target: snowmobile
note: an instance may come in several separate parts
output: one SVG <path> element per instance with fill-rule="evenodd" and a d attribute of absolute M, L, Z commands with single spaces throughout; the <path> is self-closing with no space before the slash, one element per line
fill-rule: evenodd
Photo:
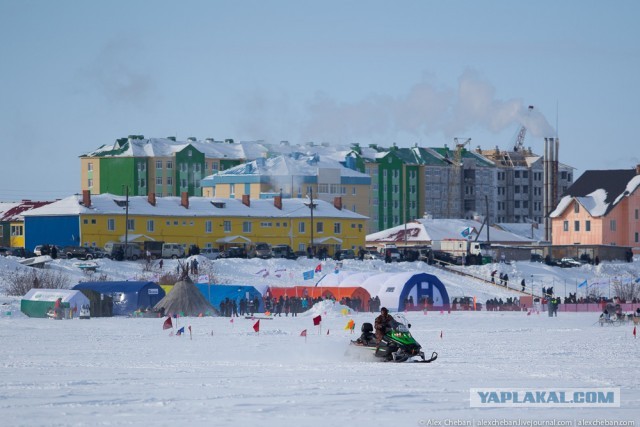
<path fill-rule="evenodd" d="M 362 335 L 356 340 L 352 340 L 351 344 L 357 346 L 363 347 L 374 351 L 374 356 L 384 361 L 397 363 L 410 361 L 414 362 L 431 363 L 437 359 L 438 354 L 434 351 L 429 359 L 426 359 L 419 343 L 414 339 L 409 331 L 410 325 L 402 315 L 397 315 L 387 326 L 384 337 L 378 343 L 373 331 L 373 327 L 371 323 L 363 323 L 361 329 Z"/>

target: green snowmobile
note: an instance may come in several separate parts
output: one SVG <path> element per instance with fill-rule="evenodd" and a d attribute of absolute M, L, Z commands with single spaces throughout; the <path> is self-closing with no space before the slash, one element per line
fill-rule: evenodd
<path fill-rule="evenodd" d="M 391 361 L 396 363 L 410 361 L 414 362 L 429 363 L 437 359 L 438 354 L 434 351 L 429 359 L 426 359 L 419 343 L 414 339 L 409 331 L 410 325 L 402 315 L 398 315 L 387 325 L 384 337 L 378 343 L 373 332 L 373 327 L 371 323 L 363 323 L 361 329 L 362 335 L 356 340 L 350 342 L 354 345 L 364 347 L 373 350 L 375 357 L 382 359 L 384 361 Z"/>

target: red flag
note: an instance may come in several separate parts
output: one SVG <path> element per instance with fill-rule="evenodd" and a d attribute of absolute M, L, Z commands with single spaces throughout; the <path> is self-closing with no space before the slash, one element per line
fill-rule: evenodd
<path fill-rule="evenodd" d="M 303 330 L 300 334 L 300 336 L 306 337 L 307 335 L 307 329 Z"/>
<path fill-rule="evenodd" d="M 259 332 L 260 326 L 260 320 L 258 320 L 253 326 L 253 328 L 255 332 Z"/>
<path fill-rule="evenodd" d="M 322 319 L 321 316 L 322 315 L 319 315 L 313 318 L 313 322 L 314 326 L 316 326 L 320 324 Z"/>
<path fill-rule="evenodd" d="M 318 264 L 315 269 L 315 272 L 318 273 L 322 271 L 322 265 L 320 264 Z"/>
<path fill-rule="evenodd" d="M 163 330 L 169 329 L 173 327 L 171 319 L 171 317 L 168 317 L 165 321 L 163 325 Z"/>
<path fill-rule="evenodd" d="M 636 337 L 636 327 L 634 326 L 633 332 L 633 336 Z"/>

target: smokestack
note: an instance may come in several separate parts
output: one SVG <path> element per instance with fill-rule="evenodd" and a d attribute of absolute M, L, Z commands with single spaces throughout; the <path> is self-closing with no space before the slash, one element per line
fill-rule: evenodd
<path fill-rule="evenodd" d="M 83 190 L 82 195 L 82 204 L 87 208 L 91 207 L 91 199 L 90 190 Z"/>
<path fill-rule="evenodd" d="M 250 195 L 244 194 L 246 195 L 242 195 L 242 203 L 248 207 L 250 207 Z"/>
<path fill-rule="evenodd" d="M 148 203 L 153 206 L 156 206 L 156 197 L 154 192 L 150 192 L 148 195 Z"/>
<path fill-rule="evenodd" d="M 274 205 L 277 209 L 282 210 L 282 197 L 281 195 L 279 196 L 275 196 L 274 199 Z"/>
<path fill-rule="evenodd" d="M 188 192 L 182 192 L 181 195 L 181 206 L 185 207 L 187 210 L 189 207 L 189 201 Z"/>
<path fill-rule="evenodd" d="M 334 200 L 334 207 L 339 210 L 342 210 L 342 197 L 335 197 Z"/>

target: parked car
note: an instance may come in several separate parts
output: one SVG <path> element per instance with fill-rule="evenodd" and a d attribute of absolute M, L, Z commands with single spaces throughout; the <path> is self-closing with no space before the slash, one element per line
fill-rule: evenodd
<path fill-rule="evenodd" d="M 374 250 L 366 250 L 364 254 L 364 259 L 367 260 L 382 260 L 384 257 L 378 252 Z"/>
<path fill-rule="evenodd" d="M 334 258 L 338 260 L 353 259 L 357 258 L 356 257 L 354 250 L 350 249 L 345 249 L 337 252 L 335 257 Z"/>
<path fill-rule="evenodd" d="M 247 258 L 247 253 L 244 247 L 231 247 L 224 251 L 223 256 L 225 258 Z"/>
<path fill-rule="evenodd" d="M 0 256 L 10 256 L 11 254 L 11 248 L 5 247 L 0 247 Z"/>
<path fill-rule="evenodd" d="M 90 247 L 78 246 L 65 246 L 62 251 L 61 254 L 68 259 L 77 258 L 77 259 L 88 260 L 104 256 L 104 252 L 99 252 Z"/>
<path fill-rule="evenodd" d="M 26 248 L 20 247 L 12 247 L 14 248 L 10 248 L 11 255 L 16 257 L 27 258 L 31 258 L 36 256 L 34 252 L 24 249 Z"/>
<path fill-rule="evenodd" d="M 142 257 L 142 250 L 137 244 L 133 243 L 129 243 L 126 247 L 126 255 L 125 252 L 125 244 L 123 243 L 109 241 L 104 246 L 104 256 L 112 259 L 117 260 L 129 259 L 134 261 Z"/>
<path fill-rule="evenodd" d="M 247 254 L 247 258 L 258 258 L 267 259 L 272 257 L 271 245 L 263 242 L 259 242 L 251 246 Z"/>
<path fill-rule="evenodd" d="M 201 255 L 211 260 L 215 260 L 219 258 L 221 255 L 220 249 L 214 248 L 205 247 L 200 250 L 200 255 Z"/>
<path fill-rule="evenodd" d="M 289 245 L 276 245 L 271 248 L 272 255 L 274 258 L 297 259 L 298 257 L 294 252 Z"/>
<path fill-rule="evenodd" d="M 572 258 L 571 258 L 566 257 L 561 259 L 560 264 L 561 267 L 565 268 L 580 267 L 582 264 L 578 261 Z"/>

